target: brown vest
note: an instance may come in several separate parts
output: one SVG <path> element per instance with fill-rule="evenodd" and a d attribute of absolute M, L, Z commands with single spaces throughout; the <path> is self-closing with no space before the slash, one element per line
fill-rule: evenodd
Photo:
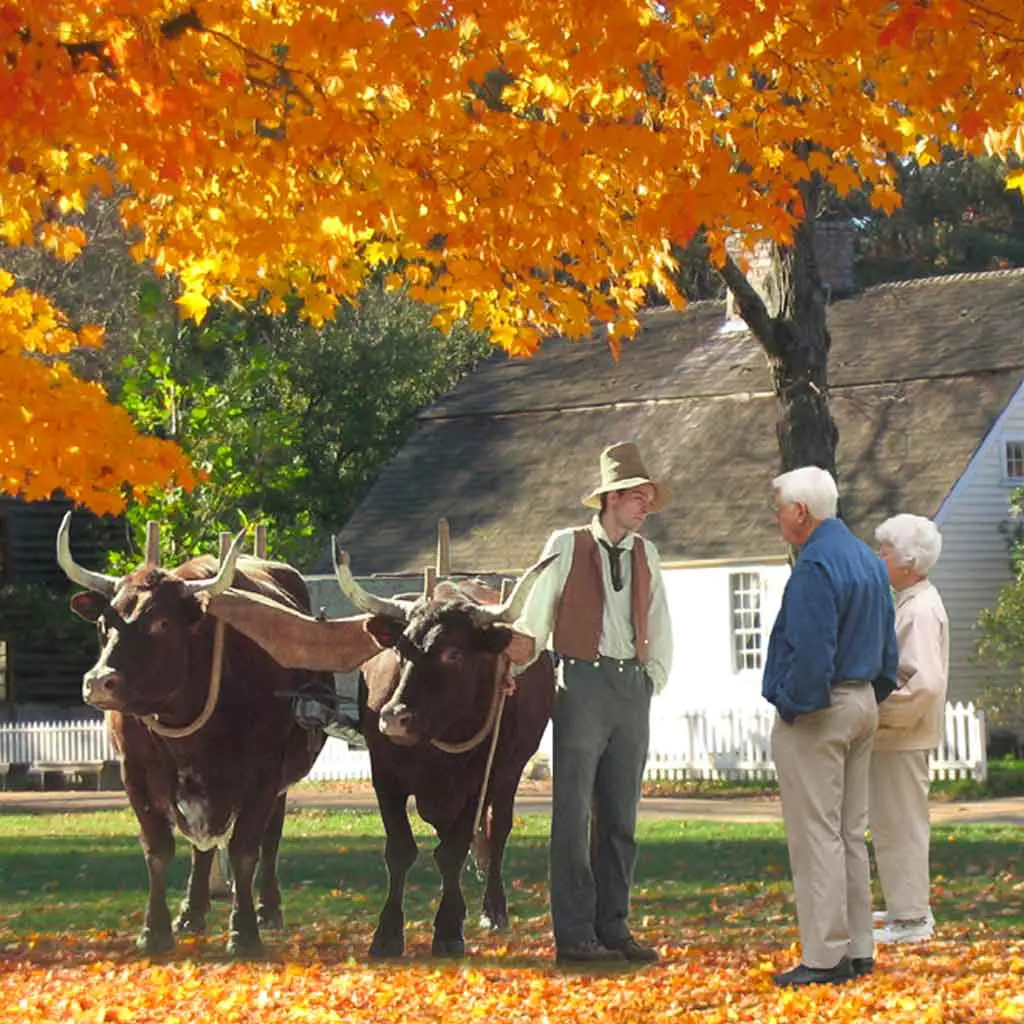
<path fill-rule="evenodd" d="M 574 547 L 571 567 L 556 609 L 552 645 L 555 652 L 563 656 L 592 661 L 597 661 L 603 622 L 604 591 L 600 552 L 597 542 L 589 528 L 584 527 L 574 531 Z M 642 539 L 636 536 L 631 551 L 631 604 L 636 660 L 645 665 L 648 655 L 648 624 L 651 595 L 651 575 Z"/>

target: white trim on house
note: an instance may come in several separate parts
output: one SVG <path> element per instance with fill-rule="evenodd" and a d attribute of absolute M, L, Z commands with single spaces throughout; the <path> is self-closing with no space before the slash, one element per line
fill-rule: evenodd
<path fill-rule="evenodd" d="M 786 554 L 774 554 L 766 555 L 760 554 L 752 557 L 726 557 L 713 559 L 661 561 L 662 570 L 728 567 L 747 567 L 753 565 L 787 565 L 789 560 Z"/>

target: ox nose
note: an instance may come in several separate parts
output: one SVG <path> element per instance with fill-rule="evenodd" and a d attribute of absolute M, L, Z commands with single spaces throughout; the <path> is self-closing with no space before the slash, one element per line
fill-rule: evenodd
<path fill-rule="evenodd" d="M 83 677 L 82 697 L 85 702 L 100 707 L 106 707 L 115 702 L 115 687 L 122 681 L 119 673 L 108 671 L 96 674 L 88 673 Z"/>
<path fill-rule="evenodd" d="M 412 712 L 403 704 L 399 704 L 392 707 L 382 709 L 379 716 L 379 730 L 385 735 L 391 737 L 408 735 L 411 730 L 413 718 Z"/>

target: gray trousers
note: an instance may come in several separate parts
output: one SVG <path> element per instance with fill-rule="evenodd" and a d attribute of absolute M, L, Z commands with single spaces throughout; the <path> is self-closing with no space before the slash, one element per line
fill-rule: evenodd
<path fill-rule="evenodd" d="M 553 716 L 553 797 L 550 854 L 550 900 L 556 946 L 567 946 L 590 940 L 617 941 L 627 936 L 630 891 L 636 856 L 635 825 L 649 742 L 649 717 L 652 686 L 645 671 L 637 662 L 602 658 L 596 663 L 564 658 L 561 662 Z"/>

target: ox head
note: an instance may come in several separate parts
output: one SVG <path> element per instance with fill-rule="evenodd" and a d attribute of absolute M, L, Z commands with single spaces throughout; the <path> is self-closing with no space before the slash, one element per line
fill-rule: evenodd
<path fill-rule="evenodd" d="M 341 589 L 357 609 L 371 615 L 365 627 L 382 647 L 392 648 L 398 660 L 397 675 L 390 697 L 379 712 L 380 732 L 396 743 L 408 745 L 431 739 L 456 744 L 473 735 L 484 721 L 498 681 L 499 657 L 504 654 L 512 663 L 530 660 L 534 639 L 512 628 L 537 580 L 552 558 L 536 564 L 523 575 L 507 600 L 503 604 L 481 605 L 462 594 L 438 601 L 427 598 L 412 600 L 380 598 L 365 591 L 353 578 L 344 555 L 334 545 L 335 570 Z"/>
<path fill-rule="evenodd" d="M 196 559 L 171 572 L 148 564 L 121 578 L 87 570 L 75 563 L 70 550 L 70 512 L 66 513 L 57 536 L 57 562 L 71 581 L 87 588 L 70 599 L 73 612 L 97 624 L 101 650 L 98 661 L 83 676 L 83 699 L 96 707 L 136 715 L 173 713 L 197 650 L 195 636 L 204 618 L 206 600 L 230 587 L 246 532 L 238 534 L 219 569 L 212 558 Z M 201 671 L 210 672 L 204 661 Z"/>

